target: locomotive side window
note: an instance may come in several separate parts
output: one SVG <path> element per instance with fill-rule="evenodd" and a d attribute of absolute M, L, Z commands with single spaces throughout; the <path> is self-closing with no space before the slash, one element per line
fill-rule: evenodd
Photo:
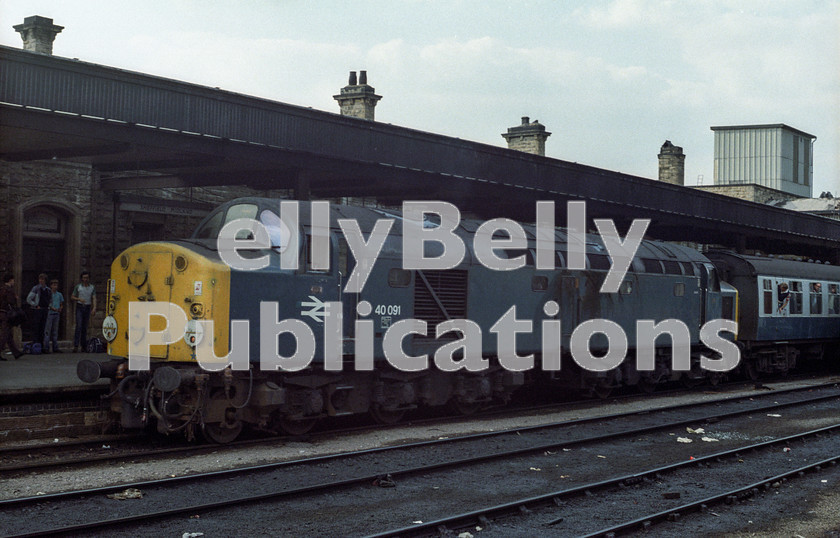
<path fill-rule="evenodd" d="M 773 314 L 774 307 L 773 298 L 772 283 L 771 279 L 763 279 L 763 313 L 771 315 Z"/>
<path fill-rule="evenodd" d="M 532 291 L 546 291 L 548 288 L 548 277 L 536 275 L 532 277 L 532 283 L 531 285 Z"/>
<path fill-rule="evenodd" d="M 623 295 L 628 295 L 632 293 L 633 289 L 633 285 L 632 281 L 628 280 L 622 282 L 620 286 L 619 293 Z"/>
<path fill-rule="evenodd" d="M 685 284 L 681 282 L 674 284 L 674 296 L 681 297 L 685 295 Z"/>
<path fill-rule="evenodd" d="M 312 234 L 307 233 L 305 237 L 306 241 L 304 251 L 306 272 L 320 273 L 329 272 L 329 269 L 315 269 L 312 264 Z"/>
<path fill-rule="evenodd" d="M 836 283 L 832 283 L 828 285 L 828 315 L 840 315 L 840 284 Z"/>
<path fill-rule="evenodd" d="M 346 240 L 343 236 L 339 239 L 338 252 L 338 269 L 340 274 L 345 277 L 349 277 L 349 247 Z"/>
<path fill-rule="evenodd" d="M 790 314 L 803 314 L 803 291 L 802 282 L 798 281 L 790 281 L 790 306 L 789 310 Z"/>
<path fill-rule="evenodd" d="M 610 269 L 611 263 L 609 258 L 607 255 L 599 254 L 588 254 L 590 269 L 595 270 L 602 270 L 606 271 Z"/>
<path fill-rule="evenodd" d="M 823 301 L 822 294 L 822 284 L 818 282 L 810 283 L 810 299 L 809 303 L 810 307 L 810 315 L 814 316 L 818 316 L 822 315 L 823 311 L 822 305 Z"/>
<path fill-rule="evenodd" d="M 642 258 L 641 260 L 643 264 L 645 272 L 652 273 L 663 273 L 663 270 L 659 260 L 654 259 Z"/>
<path fill-rule="evenodd" d="M 695 276 L 695 271 L 693 265 L 689 262 L 679 262 L 683 269 L 683 273 L 684 275 Z"/>
<path fill-rule="evenodd" d="M 669 260 L 663 260 L 662 263 L 664 267 L 666 275 L 667 274 L 681 275 L 682 273 L 679 263 L 675 261 Z"/>
<path fill-rule="evenodd" d="M 389 270 L 388 281 L 390 287 L 408 287 L 411 282 L 411 271 L 398 268 L 393 268 Z"/>

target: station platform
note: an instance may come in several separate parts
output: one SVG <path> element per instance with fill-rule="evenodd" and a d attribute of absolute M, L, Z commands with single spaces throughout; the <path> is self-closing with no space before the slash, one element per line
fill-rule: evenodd
<path fill-rule="evenodd" d="M 108 362 L 112 357 L 106 353 L 75 353 L 64 351 L 60 353 L 41 354 L 37 355 L 26 354 L 14 360 L 8 352 L 2 356 L 8 360 L 0 361 L 0 401 L 11 404 L 16 396 L 26 396 L 34 394 L 53 395 L 99 390 L 106 391 L 109 386 L 109 379 L 101 379 L 95 383 L 89 384 L 82 381 L 76 376 L 76 365 L 80 360 L 88 359 L 100 362 Z"/>

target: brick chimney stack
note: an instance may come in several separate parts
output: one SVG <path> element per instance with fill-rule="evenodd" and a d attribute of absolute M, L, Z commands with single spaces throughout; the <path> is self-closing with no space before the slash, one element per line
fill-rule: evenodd
<path fill-rule="evenodd" d="M 367 75 L 366 71 L 360 71 L 357 82 L 356 72 L 351 70 L 349 78 L 348 85 L 341 89 L 339 95 L 333 96 L 339 103 L 341 114 L 373 121 L 374 119 L 374 110 L 378 102 L 383 97 L 375 94 L 375 89 L 367 84 Z"/>
<path fill-rule="evenodd" d="M 53 25 L 53 19 L 39 16 L 31 16 L 25 18 L 23 24 L 13 26 L 14 30 L 20 33 L 23 41 L 23 49 L 29 51 L 51 55 L 55 38 L 65 27 Z"/>
<path fill-rule="evenodd" d="M 539 121 L 530 122 L 528 117 L 522 117 L 522 121 L 521 125 L 509 128 L 507 133 L 501 133 L 508 143 L 508 148 L 511 149 L 543 156 L 545 155 L 545 141 L 551 135 Z"/>
<path fill-rule="evenodd" d="M 685 156 L 683 153 L 683 148 L 672 144 L 668 139 L 662 146 L 658 156 L 659 164 L 659 169 L 658 180 L 678 185 L 684 186 L 685 177 L 684 176 L 684 166 Z"/>

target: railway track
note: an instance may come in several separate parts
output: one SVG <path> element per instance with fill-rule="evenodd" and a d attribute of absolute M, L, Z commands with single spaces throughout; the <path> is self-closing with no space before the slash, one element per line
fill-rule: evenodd
<path fill-rule="evenodd" d="M 205 442 L 189 443 L 179 438 L 156 438 L 142 434 L 99 436 L 89 440 L 74 440 L 0 448 L 0 476 L 58 468 L 78 467 L 98 463 L 119 462 L 129 460 L 147 460 L 162 456 L 186 457 L 218 451 L 221 445 Z M 564 402 L 487 409 L 467 418 L 463 416 L 442 416 L 433 412 L 430 416 L 388 426 L 376 426 L 352 417 L 349 425 L 341 422 L 339 427 L 322 429 L 303 436 L 272 435 L 256 433 L 249 438 L 223 445 L 224 449 L 234 449 L 265 445 L 277 445 L 303 439 L 313 442 L 336 436 L 369 431 L 395 429 L 409 425 L 416 426 L 456 423 L 466 420 L 480 420 L 584 409 L 602 405 L 603 401 L 589 399 Z M 612 397 L 607 401 L 614 402 L 637 402 L 650 396 L 634 393 Z M 778 394 L 794 391 L 808 390 L 832 385 L 834 381 L 789 389 L 773 390 Z M 722 391 L 741 389 L 755 383 L 733 382 L 716 388 Z M 657 393 L 658 397 L 680 396 L 686 394 L 686 388 Z"/>
<path fill-rule="evenodd" d="M 452 438 L 197 475 L 10 500 L 0 502 L 2 532 L 25 536 L 49 533 L 116 532 L 127 525 L 159 525 L 161 519 L 183 523 L 185 517 L 204 514 L 201 525 L 214 521 L 213 514 L 246 511 L 253 506 L 268 503 L 283 502 L 284 523 L 293 527 L 272 530 L 278 533 L 302 531 L 292 523 L 308 511 L 311 520 L 313 506 L 337 506 L 331 517 L 341 519 L 341 505 L 357 518 L 360 513 L 355 499 L 368 493 L 375 505 L 382 505 L 376 492 L 399 491 L 399 500 L 388 495 L 386 506 L 393 512 L 397 500 L 417 502 L 422 487 L 411 483 L 431 480 L 476 482 L 467 498 L 481 504 L 480 486 L 511 465 L 526 474 L 525 490 L 533 492 L 533 479 L 543 467 L 554 474 L 561 461 L 571 454 L 594 458 L 595 451 L 609 454 L 603 459 L 614 458 L 618 445 L 637 453 L 643 437 L 669 438 L 668 432 L 711 422 L 718 426 L 735 421 L 754 424 L 757 416 L 766 422 L 781 411 L 813 417 L 828 410 L 836 418 L 836 401 L 840 396 L 836 386 L 755 396 L 614 416 Z M 144 497 L 119 505 L 120 518 L 113 518 L 114 504 L 107 496 L 138 489 Z M 41 529 L 31 527 L 43 510 L 66 525 Z M 363 520 L 358 528 L 322 530 L 327 534 L 366 534 L 372 528 Z M 716 443 L 697 444 L 693 450 L 697 458 L 716 453 L 708 447 Z M 722 444 L 738 445 L 728 450 L 746 449 L 734 439 L 721 439 Z M 602 480 L 577 486 L 591 489 Z M 254 515 L 241 518 L 245 522 L 261 516 Z M 786 426 L 791 429 L 801 422 L 795 420 Z M 400 489 L 374 486 L 400 485 Z M 335 497 L 341 495 L 344 500 L 337 504 Z M 454 500 L 442 505 L 451 509 Z"/>
<path fill-rule="evenodd" d="M 75 441 L 0 448 L 0 476 L 58 468 L 82 467 L 91 464 L 100 463 L 147 460 L 162 456 L 186 457 L 218 451 L 222 447 L 214 443 L 189 443 L 179 438 L 157 438 L 153 440 L 149 435 L 116 435 L 109 437 L 100 437 L 87 441 Z M 432 416 L 390 426 L 374 426 L 368 423 L 318 431 L 302 437 L 311 442 L 317 442 L 322 439 L 354 433 L 395 429 L 406 426 L 440 425 L 471 420 L 461 416 Z M 590 408 L 603 403 L 589 399 L 562 403 L 555 403 L 511 408 L 489 409 L 474 415 L 471 419 L 480 420 L 546 413 Z M 289 436 L 261 435 L 257 432 L 256 436 L 223 445 L 224 450 L 261 446 L 281 445 L 302 438 Z M 832 386 L 832 382 L 779 390 L 774 389 L 776 394 L 781 394 Z M 634 402 L 647 397 L 637 394 L 612 397 L 611 402 Z M 662 397 L 686 394 L 683 389 L 658 394 Z M 747 386 L 743 383 L 735 383 L 728 388 L 733 389 Z M 600 419 L 596 417 L 579 421 L 581 424 Z M 676 409 L 693 404 L 665 406 Z"/>

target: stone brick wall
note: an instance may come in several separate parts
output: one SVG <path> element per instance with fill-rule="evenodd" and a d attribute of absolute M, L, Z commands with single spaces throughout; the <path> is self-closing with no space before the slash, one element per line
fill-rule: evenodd
<path fill-rule="evenodd" d="M 705 191 L 737 198 L 754 202 L 766 204 L 772 201 L 786 201 L 801 198 L 795 195 L 774 189 L 755 184 L 735 184 L 731 185 L 697 186 L 693 188 Z"/>
<path fill-rule="evenodd" d="M 172 240 L 188 237 L 204 217 L 119 211 L 119 202 L 113 192 L 100 190 L 99 176 L 89 165 L 60 161 L 0 162 L 0 274 L 11 273 L 17 277 L 16 285 L 19 297 L 33 284 L 21 278 L 23 271 L 24 215 L 29 210 L 43 205 L 64 218 L 64 274 L 49 276 L 61 280 L 60 288 L 67 299 L 82 270 L 90 271 L 92 281 L 97 287 L 100 311 L 92 320 L 91 336 L 96 334 L 104 316 L 102 309 L 112 260 L 123 250 L 132 244 L 132 235 L 136 225 L 155 225 L 161 232 L 160 240 Z M 257 196 L 288 198 L 290 193 L 284 189 L 263 191 L 240 186 L 224 186 L 123 191 L 119 193 L 167 201 L 187 202 L 208 209 L 238 197 Z M 72 337 L 72 317 L 69 310 L 65 315 L 63 338 Z"/>

